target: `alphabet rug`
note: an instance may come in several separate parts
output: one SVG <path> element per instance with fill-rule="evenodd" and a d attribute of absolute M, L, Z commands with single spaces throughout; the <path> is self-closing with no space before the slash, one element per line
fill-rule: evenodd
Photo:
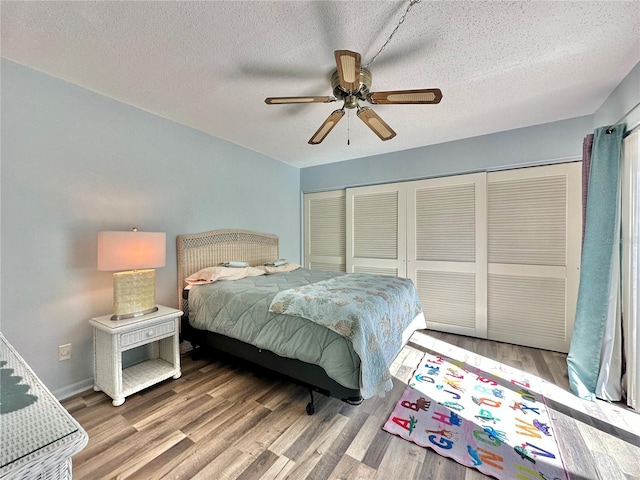
<path fill-rule="evenodd" d="M 487 372 L 466 363 L 428 352 L 421 361 L 407 387 L 384 426 L 384 430 L 423 447 L 429 447 L 439 454 L 468 467 L 475 468 L 484 474 L 501 479 L 568 480 L 545 401 L 533 379 L 523 378 L 521 373 Z"/>

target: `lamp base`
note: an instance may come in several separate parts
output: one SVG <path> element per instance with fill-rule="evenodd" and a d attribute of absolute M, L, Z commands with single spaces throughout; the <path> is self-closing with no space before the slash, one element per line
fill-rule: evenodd
<path fill-rule="evenodd" d="M 109 319 L 113 321 L 134 318 L 146 315 L 153 312 L 158 311 L 158 307 L 154 305 L 154 307 L 147 310 L 132 313 L 117 315 L 119 314 L 115 314 Z"/>
<path fill-rule="evenodd" d="M 145 270 L 139 270 L 114 273 L 114 314 L 110 320 L 119 320 L 139 317 L 158 310 L 156 305 L 155 290 L 155 269 L 147 269 Z"/>

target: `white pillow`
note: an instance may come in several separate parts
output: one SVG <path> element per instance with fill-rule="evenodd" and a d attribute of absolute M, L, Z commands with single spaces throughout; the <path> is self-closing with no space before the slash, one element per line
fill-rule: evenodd
<path fill-rule="evenodd" d="M 189 276 L 185 280 L 188 285 L 198 285 L 212 283 L 221 280 L 236 280 L 248 277 L 264 275 L 265 271 L 252 267 L 236 268 L 228 267 L 217 266 L 213 267 L 207 267 Z"/>
<path fill-rule="evenodd" d="M 253 267 L 259 269 L 268 275 L 283 272 L 289 272 L 301 268 L 300 264 L 290 262 L 283 265 L 275 267 L 273 266 L 265 266 L 267 265 Z"/>
<path fill-rule="evenodd" d="M 218 265 L 220 266 L 236 268 L 241 268 L 248 267 L 250 266 L 248 262 L 240 261 L 230 261 L 226 262 L 222 262 Z"/>

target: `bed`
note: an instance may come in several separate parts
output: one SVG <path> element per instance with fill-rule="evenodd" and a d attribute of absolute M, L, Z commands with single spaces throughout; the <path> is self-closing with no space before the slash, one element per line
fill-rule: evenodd
<path fill-rule="evenodd" d="M 307 407 L 308 415 L 314 412 L 313 392 L 318 392 L 355 405 L 374 394 L 385 394 L 381 385 L 390 384 L 391 380 L 376 377 L 366 347 L 375 350 L 377 363 L 384 362 L 381 372 L 387 369 L 415 330 L 427 328 L 413 284 L 407 279 L 302 269 L 269 275 L 252 276 L 232 281 L 218 281 L 204 285 L 188 286 L 185 280 L 195 273 L 224 262 L 241 261 L 251 266 L 261 266 L 279 258 L 279 243 L 276 235 L 244 230 L 216 230 L 201 233 L 178 235 L 177 240 L 178 288 L 179 307 L 184 311 L 181 327 L 181 337 L 192 344 L 195 352 L 201 349 L 222 352 L 276 372 L 309 389 L 311 400 Z M 309 289 L 329 288 L 330 303 L 343 304 L 333 301 L 334 291 L 347 291 L 346 281 L 359 282 L 381 302 L 376 308 L 396 307 L 405 310 L 403 321 L 388 321 L 392 314 L 385 315 L 384 321 L 369 320 L 374 329 L 384 324 L 384 329 L 371 336 L 363 326 L 353 335 L 340 330 L 345 325 L 333 321 L 333 313 L 312 321 L 293 310 L 297 302 L 290 294 L 302 295 L 298 303 L 308 305 Z M 388 297 L 397 284 L 402 283 L 416 298 L 413 303 L 396 301 Z M 383 348 L 363 345 L 372 338 L 379 338 Z M 373 281 L 387 283 L 379 287 L 370 287 Z"/>

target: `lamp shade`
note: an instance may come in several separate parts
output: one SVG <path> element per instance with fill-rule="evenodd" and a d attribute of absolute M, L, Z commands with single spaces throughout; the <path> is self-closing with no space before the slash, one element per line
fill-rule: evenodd
<path fill-rule="evenodd" d="M 118 231 L 103 231 L 98 233 L 98 245 L 97 268 L 102 271 L 119 271 L 163 267 L 166 261 L 166 234 L 161 232 Z"/>

